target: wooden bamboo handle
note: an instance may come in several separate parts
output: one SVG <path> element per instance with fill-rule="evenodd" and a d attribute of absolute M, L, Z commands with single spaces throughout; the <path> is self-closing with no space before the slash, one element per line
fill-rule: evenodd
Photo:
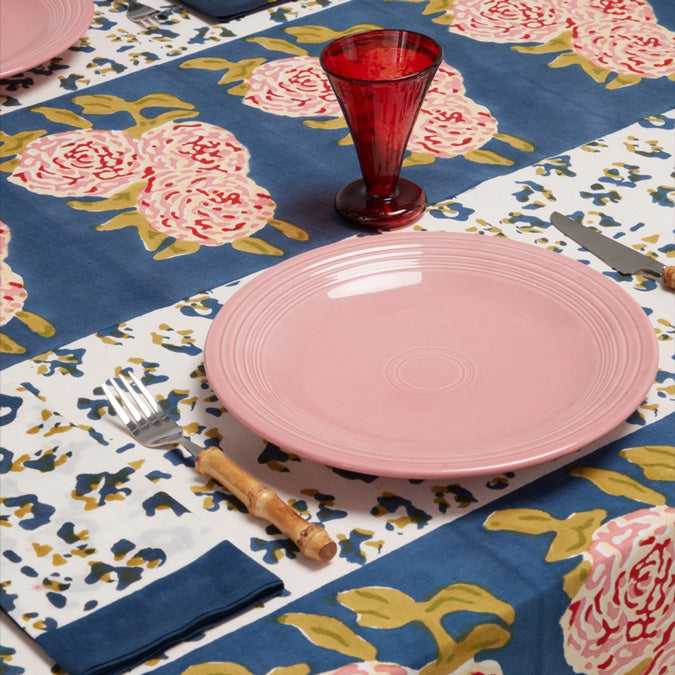
<path fill-rule="evenodd" d="M 213 478 L 230 491 L 246 506 L 250 513 L 273 524 L 296 544 L 302 553 L 310 558 L 326 563 L 337 553 L 337 546 L 323 527 L 306 521 L 286 503 L 270 488 L 260 483 L 242 469 L 217 448 L 211 447 L 201 451 L 196 460 L 196 467 L 199 472 Z"/>
<path fill-rule="evenodd" d="M 668 288 L 675 290 L 675 266 L 666 266 L 662 271 L 662 277 L 665 284 Z"/>

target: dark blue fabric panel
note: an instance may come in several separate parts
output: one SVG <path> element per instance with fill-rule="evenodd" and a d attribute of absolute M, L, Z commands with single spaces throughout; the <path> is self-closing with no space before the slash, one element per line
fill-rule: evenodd
<path fill-rule="evenodd" d="M 193 105 L 200 114 L 192 119 L 217 125 L 233 132 L 250 151 L 250 178 L 270 192 L 276 204 L 275 217 L 305 229 L 309 241 L 293 241 L 268 224 L 255 235 L 285 252 L 282 257 L 236 251 L 230 245 L 202 246 L 198 252 L 156 262 L 133 228 L 102 232 L 94 229 L 115 214 L 80 211 L 70 207 L 66 198 L 35 194 L 0 177 L 0 218 L 9 225 L 12 235 L 7 262 L 23 279 L 30 298 L 25 308 L 51 322 L 57 330 L 52 338 L 41 337 L 14 318 L 6 328 L 13 340 L 27 348 L 24 354 L 0 355 L 1 368 L 151 310 L 236 279 L 297 253 L 353 235 L 354 231 L 334 213 L 333 200 L 338 188 L 361 175 L 353 146 L 338 145 L 346 130 L 310 128 L 302 118 L 273 115 L 246 105 L 219 82 L 223 72 L 200 69 L 180 69 L 181 63 L 198 57 L 224 59 L 234 63 L 244 60 L 289 58 L 289 54 L 267 49 L 261 44 L 242 39 L 98 85 L 76 95 L 68 94 L 44 104 L 81 113 L 76 96 L 103 94 L 131 100 L 157 92 L 169 93 Z M 287 29 L 303 24 L 324 26 L 339 32 L 364 22 L 385 27 L 404 27 L 429 34 L 443 45 L 445 61 L 462 73 L 467 96 L 489 109 L 498 122 L 498 132 L 520 138 L 533 145 L 534 151 L 519 150 L 494 137 L 484 147 L 514 162 L 509 166 L 472 162 L 461 156 L 403 169 L 403 175 L 424 187 L 430 202 L 452 197 L 492 177 L 512 171 L 612 132 L 648 115 L 664 112 L 672 106 L 674 86 L 667 78 L 647 79 L 611 92 L 576 65 L 551 69 L 552 54 L 520 54 L 509 44 L 485 43 L 454 34 L 422 13 L 427 3 L 357 0 L 270 30 L 264 35 L 295 43 Z M 3 130 L 9 134 L 40 128 L 52 133 L 73 129 L 50 121 L 33 108 L 4 115 Z M 128 113 L 87 116 L 100 129 L 125 129 L 131 124 Z M 653 5 L 660 24 L 675 29 L 675 4 L 669 0 L 654 0 Z M 301 43 L 301 47 L 316 57 L 325 44 Z"/>
<path fill-rule="evenodd" d="M 188 639 L 203 630 L 279 593 L 284 588 L 281 580 L 228 542 L 223 542 L 187 566 L 116 602 L 95 611 L 89 615 L 55 630 L 44 633 L 36 640 L 59 665 L 72 675 L 109 675 L 127 670 L 174 644 Z"/>
<path fill-rule="evenodd" d="M 438 648 L 424 628 L 414 622 L 390 629 L 358 627 L 355 613 L 338 603 L 338 592 L 367 587 L 387 587 L 399 590 L 419 602 L 429 599 L 450 584 L 474 584 L 514 607 L 516 616 L 511 625 L 494 615 L 465 611 L 448 614 L 444 627 L 458 642 L 480 623 L 496 622 L 511 634 L 505 646 L 495 649 L 487 647 L 476 655 L 476 661 L 496 660 L 505 675 L 572 675 L 575 671 L 565 662 L 560 620 L 571 600 L 563 590 L 564 576 L 580 563 L 580 555 L 549 563 L 545 559 L 554 532 L 534 536 L 505 531 L 488 531 L 484 526 L 487 516 L 502 509 L 536 509 L 558 519 L 593 509 L 605 509 L 605 522 L 649 505 L 623 497 L 606 494 L 586 479 L 570 476 L 570 469 L 579 466 L 613 470 L 665 495 L 668 504 L 675 507 L 675 491 L 671 482 L 646 480 L 640 469 L 619 456 L 621 449 L 662 444 L 675 436 L 675 413 L 664 419 L 641 429 L 514 492 L 432 532 L 370 564 L 294 602 L 269 617 L 236 631 L 152 672 L 156 675 L 181 675 L 190 665 L 211 662 L 228 662 L 244 666 L 254 673 L 270 672 L 273 668 L 308 663 L 314 673 L 335 669 L 359 659 L 311 643 L 299 630 L 276 619 L 286 613 L 305 613 L 334 617 L 377 647 L 377 661 L 419 669 L 436 659 Z"/>

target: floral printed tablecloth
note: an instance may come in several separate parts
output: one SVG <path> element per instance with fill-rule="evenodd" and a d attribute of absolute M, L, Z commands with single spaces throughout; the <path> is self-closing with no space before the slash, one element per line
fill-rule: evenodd
<path fill-rule="evenodd" d="M 301 206 L 313 214 L 290 222 L 266 213 L 266 229 L 216 247 L 219 282 L 197 285 L 191 295 L 154 295 L 148 311 L 131 310 L 114 320 L 68 332 L 70 323 L 60 293 L 31 290 L 38 274 L 26 271 L 36 251 L 47 270 L 51 250 L 58 268 L 79 247 L 92 257 L 79 263 L 88 283 L 106 261 L 136 250 L 139 272 L 103 294 L 88 290 L 99 302 L 111 294 L 146 296 L 155 265 L 184 259 L 187 271 L 201 270 L 203 251 L 180 251 L 182 239 L 138 226 L 139 213 L 154 225 L 162 220 L 155 203 L 113 178 L 95 183 L 93 195 L 53 196 L 25 186 L 43 175 L 29 168 L 57 133 L 125 134 L 150 157 L 130 172 L 150 184 L 167 156 L 178 166 L 235 176 L 240 184 L 262 174 L 274 178 L 274 158 L 260 157 L 256 139 L 246 143 L 217 117 L 169 118 L 172 134 L 150 121 L 168 109 L 133 107 L 124 92 L 128 75 L 102 74 L 96 85 L 126 100 L 102 111 L 120 121 L 102 127 L 97 113 L 66 98 L 21 104 L 3 119 L 3 130 L 16 140 L 22 121 L 40 117 L 43 135 L 33 133 L 18 153 L 7 153 L 4 188 L 24 197 L 27 210 L 51 217 L 49 246 L 13 226 L 14 206 L 3 233 L 3 275 L 3 338 L 28 350 L 8 355 L 1 381 L 0 479 L 2 483 L 2 607 L 21 628 L 2 618 L 0 668 L 12 675 L 47 675 L 53 663 L 32 640 L 49 647 L 49 636 L 175 569 L 222 538 L 284 581 L 284 593 L 159 654 L 133 671 L 206 675 L 225 673 L 415 672 L 467 675 L 603 673 L 664 675 L 673 669 L 674 538 L 675 376 L 673 369 L 674 297 L 650 277 L 618 275 L 549 225 L 550 211 L 562 211 L 663 260 L 675 256 L 673 240 L 675 117 L 660 95 L 671 90 L 667 60 L 639 76 L 584 62 L 579 27 L 560 3 L 542 3 L 536 19 L 547 31 L 523 34 L 496 11 L 477 13 L 480 3 L 386 2 L 381 7 L 391 15 L 428 22 L 428 29 L 459 36 L 459 43 L 495 45 L 497 27 L 506 51 L 535 63 L 541 72 L 575 74 L 575 86 L 607 94 L 603 106 L 638 98 L 630 118 L 551 151 L 506 142 L 502 125 L 507 85 L 488 109 L 449 51 L 423 121 L 412 141 L 407 171 L 419 170 L 433 203 L 415 228 L 514 238 L 577 259 L 611 278 L 643 307 L 654 328 L 660 351 L 659 371 L 646 399 L 623 425 L 566 461 L 458 481 L 409 481 L 351 474 L 321 466 L 266 443 L 231 418 L 210 391 L 203 367 L 202 348 L 212 317 L 250 276 L 280 259 L 266 247 L 282 241 L 287 256 L 328 240 L 351 236 L 318 200 Z M 323 524 L 339 544 L 338 557 L 325 567 L 305 562 L 284 536 L 247 515 L 234 497 L 194 471 L 191 459 L 174 450 L 152 450 L 136 445 L 108 408 L 99 383 L 129 365 L 169 407 L 188 435 L 203 446 L 219 446 L 256 477 L 272 486 L 303 516 Z M 266 69 L 303 62 L 310 54 L 278 51 L 299 47 L 314 54 L 320 42 L 300 42 L 285 21 L 299 6 L 292 3 L 262 14 L 282 24 L 246 43 L 229 42 L 229 28 L 182 17 L 186 37 L 199 25 L 241 60 L 238 50 L 264 55 L 244 80 L 228 80 L 227 52 L 180 55 L 207 73 L 226 102 L 268 121 L 264 143 L 291 127 L 338 155 L 345 134 L 323 89 L 302 99 L 324 107 L 305 118 L 281 116 L 264 108 L 281 104 L 275 97 L 256 97 L 256 71 L 262 83 L 283 80 Z M 584 3 L 585 12 L 603 11 L 616 33 L 627 14 L 672 41 L 669 4 Z M 48 482 L 73 480 L 72 505 L 46 522 L 40 519 L 50 504 Z M 297 24 L 327 27 L 355 4 L 333 6 Z M 116 22 L 123 5 L 100 3 L 96 19 Z M 12 583 L 26 577 L 35 600 L 23 593 L 12 609 Z M 455 115 L 443 121 L 435 105 L 452 91 Z M 337 187 L 356 170 L 346 159 L 335 162 Z M 459 129 L 467 130 L 464 152 L 444 144 Z M 103 529 L 114 517 L 112 507 L 129 510 L 116 531 Z M 198 539 L 191 554 L 174 534 L 182 529 Z M 83 245 L 78 228 L 92 239 L 114 235 L 113 244 Z M 83 204 L 112 205 L 121 206 L 118 215 L 80 208 Z M 157 514 L 152 538 L 140 524 L 140 514 Z M 464 171 L 475 188 L 455 191 L 456 177 Z M 282 205 L 284 191 L 265 182 L 267 193 Z M 123 214 L 135 223 L 120 229 L 110 223 Z M 84 470 L 77 462 L 81 452 L 95 457 Z M 577 102 L 569 126 L 583 126 Z M 147 64 L 129 64 L 140 81 Z M 318 72 L 308 64 L 309 81 L 315 88 Z M 87 607 L 75 592 L 89 588 Z M 95 191 L 104 183 L 114 187 L 105 196 Z M 69 228 L 70 215 L 88 218 Z M 17 324 L 38 336 L 31 343 Z M 217 151 L 210 166 L 204 146 Z M 237 257 L 260 262 L 237 267 Z M 360 23 L 359 13 L 351 11 L 349 25 Z M 35 487 L 15 495 L 15 484 Z M 330 206 L 334 186 L 323 188 Z M 129 116 L 140 130 L 129 134 Z M 18 536 L 23 548 L 7 545 Z"/>
<path fill-rule="evenodd" d="M 109 325 L 261 269 L 276 261 L 349 234 L 331 207 L 335 191 L 358 175 L 358 167 L 339 107 L 318 62 L 318 53 L 329 40 L 346 32 L 395 24 L 431 34 L 444 46 L 445 56 L 413 131 L 404 163 L 405 175 L 423 185 L 431 202 L 455 195 L 479 183 L 593 139 L 650 114 L 665 112 L 672 104 L 673 59 L 662 58 L 672 41 L 675 13 L 671 2 L 657 0 L 628 20 L 630 6 L 613 13 L 607 35 L 621 35 L 620 45 L 639 46 L 636 54 L 607 52 L 588 23 L 607 21 L 602 4 L 553 5 L 535 36 L 530 29 L 505 34 L 499 23 L 481 21 L 479 16 L 451 15 L 429 2 L 363 0 L 357 5 L 345 3 L 244 39 L 222 43 L 199 53 L 94 85 L 81 94 L 64 96 L 3 115 L 2 201 L 0 207 L 6 263 L 13 271 L 0 354 L 2 367 L 67 343 Z M 11 267 L 14 256 L 22 259 L 21 271 Z M 128 283 L 142 272 L 146 284 Z"/>

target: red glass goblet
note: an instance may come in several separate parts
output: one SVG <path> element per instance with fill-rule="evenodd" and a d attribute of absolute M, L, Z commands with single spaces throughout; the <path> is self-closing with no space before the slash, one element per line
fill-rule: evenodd
<path fill-rule="evenodd" d="M 442 59 L 442 49 L 433 39 L 421 34 L 404 30 L 375 30 L 341 38 L 330 43 L 321 53 L 320 60 L 344 113 L 356 150 L 363 178 L 350 183 L 338 191 L 335 201 L 336 210 L 350 222 L 362 226 L 390 229 L 410 224 L 421 216 L 426 205 L 426 195 L 418 185 L 399 176 L 406 146 L 425 94 Z"/>

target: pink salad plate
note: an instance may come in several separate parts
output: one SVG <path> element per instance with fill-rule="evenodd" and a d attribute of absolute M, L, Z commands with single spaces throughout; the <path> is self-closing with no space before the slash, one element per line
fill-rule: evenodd
<path fill-rule="evenodd" d="M 206 375 L 221 403 L 246 426 L 283 449 L 334 467 L 369 474 L 409 478 L 435 478 L 503 472 L 561 457 L 592 442 L 618 426 L 639 406 L 656 376 L 658 353 L 654 332 L 643 311 L 616 283 L 570 258 L 527 244 L 472 234 L 408 232 L 354 238 L 303 253 L 259 274 L 239 289 L 216 316 L 205 343 Z"/>
<path fill-rule="evenodd" d="M 0 77 L 7 77 L 16 73 L 22 72 L 42 63 L 64 51 L 75 42 L 88 28 L 94 13 L 93 0 L 1 0 L 0 5 Z"/>

